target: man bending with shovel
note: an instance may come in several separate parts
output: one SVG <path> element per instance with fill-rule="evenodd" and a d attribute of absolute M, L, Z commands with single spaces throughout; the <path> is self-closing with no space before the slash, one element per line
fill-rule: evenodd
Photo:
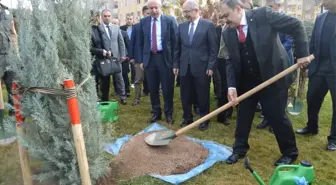
<path fill-rule="evenodd" d="M 307 35 L 303 26 L 302 22 L 295 18 L 272 11 L 272 9 L 268 7 L 259 8 L 254 10 L 243 10 L 241 0 L 223 0 L 221 3 L 221 18 L 225 20 L 229 28 L 223 33 L 223 37 L 228 48 L 229 54 L 227 65 L 228 97 L 230 101 L 236 104 L 238 94 L 240 95 L 248 91 L 279 73 L 289 67 L 288 57 L 286 52 L 278 38 L 278 32 L 289 34 L 294 38 L 298 59 L 297 61 L 300 67 L 306 67 L 310 62 L 308 48 L 308 42 Z M 235 142 L 233 146 L 233 153 L 227 160 L 227 164 L 233 164 L 244 157 L 249 150 L 248 139 L 257 103 L 260 101 L 264 110 L 265 115 L 274 129 L 275 134 L 282 156 L 282 157 L 275 162 L 276 166 L 282 164 L 290 164 L 295 161 L 299 153 L 296 144 L 296 140 L 291 122 L 285 113 L 285 109 L 287 105 L 288 89 L 292 81 L 291 75 L 287 75 L 270 86 L 241 102 L 239 106 L 235 136 Z"/>

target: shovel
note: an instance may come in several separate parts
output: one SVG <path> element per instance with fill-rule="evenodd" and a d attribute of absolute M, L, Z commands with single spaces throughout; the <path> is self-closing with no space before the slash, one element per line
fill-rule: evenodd
<path fill-rule="evenodd" d="M 171 141 L 172 140 L 177 137 L 206 121 L 233 106 L 234 106 L 234 102 L 230 102 L 226 104 L 210 113 L 187 126 L 182 128 L 175 132 L 172 130 L 161 131 L 153 133 L 146 137 L 145 140 L 146 143 L 151 146 L 164 146 L 168 145 Z M 273 77 L 254 88 L 245 93 L 237 98 L 237 103 L 238 103 L 258 92 L 268 86 L 280 79 L 299 68 L 298 64 L 295 64 Z M 311 56 L 309 56 L 310 61 L 311 61 L 315 58 L 312 54 Z"/>
<path fill-rule="evenodd" d="M 289 103 L 287 107 L 288 112 L 292 115 L 298 115 L 302 112 L 303 106 L 303 102 L 297 99 L 298 95 L 299 86 L 300 80 L 300 68 L 297 69 L 296 84 L 295 95 L 292 101 L 290 102 Z"/>

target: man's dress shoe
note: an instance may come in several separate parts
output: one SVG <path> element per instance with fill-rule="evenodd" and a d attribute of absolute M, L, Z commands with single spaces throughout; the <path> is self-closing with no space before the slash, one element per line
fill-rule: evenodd
<path fill-rule="evenodd" d="M 192 121 L 194 120 L 187 120 L 189 121 L 184 120 L 180 125 L 182 127 L 186 126 L 194 122 Z"/>
<path fill-rule="evenodd" d="M 318 134 L 318 130 L 314 130 L 307 127 L 304 128 L 296 130 L 296 133 L 302 135 L 311 135 L 309 134 L 313 135 L 317 135 Z"/>
<path fill-rule="evenodd" d="M 284 156 L 282 156 L 281 158 L 277 160 L 274 164 L 274 166 L 284 165 L 288 165 L 293 163 L 297 158 L 297 155 L 296 157 L 292 156 L 294 157 Z"/>
<path fill-rule="evenodd" d="M 329 143 L 327 146 L 327 151 L 336 151 L 336 144 L 334 143 Z"/>
<path fill-rule="evenodd" d="M 205 122 L 201 124 L 200 123 L 199 128 L 202 132 L 203 131 L 207 130 L 209 126 L 209 122 Z"/>
<path fill-rule="evenodd" d="M 157 115 L 153 115 L 148 121 L 148 123 L 154 123 L 159 120 L 161 120 L 161 116 Z"/>
<path fill-rule="evenodd" d="M 166 119 L 167 123 L 173 125 L 174 121 L 172 117 L 173 116 L 167 116 Z"/>
<path fill-rule="evenodd" d="M 238 160 L 239 160 L 245 157 L 245 155 L 244 155 L 233 153 L 231 156 L 230 155 L 226 161 L 227 164 L 234 164 L 238 162 Z"/>
<path fill-rule="evenodd" d="M 257 125 L 257 129 L 264 129 L 269 125 L 267 119 L 263 119 L 263 121 L 259 124 Z"/>

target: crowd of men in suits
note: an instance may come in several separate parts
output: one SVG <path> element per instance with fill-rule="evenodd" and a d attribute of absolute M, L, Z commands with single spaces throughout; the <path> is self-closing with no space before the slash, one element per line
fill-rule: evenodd
<path fill-rule="evenodd" d="M 336 59 L 335 51 L 336 43 L 336 2 L 332 0 L 324 0 L 323 4 L 328 11 L 317 18 L 310 46 L 308 48 L 308 38 L 302 22 L 296 18 L 292 17 L 280 12 L 280 0 L 267 0 L 267 6 L 252 10 L 252 1 L 232 0 L 221 0 L 218 8 L 219 24 L 201 18 L 199 4 L 194 0 L 187 0 L 183 2 L 182 11 L 186 20 L 178 25 L 175 18 L 162 13 L 160 0 L 149 0 L 142 11 L 144 17 L 135 25 L 132 15 L 127 16 L 127 24 L 118 28 L 118 19 L 113 19 L 110 10 L 103 10 L 101 14 L 104 24 L 93 26 L 92 52 L 96 57 L 117 56 L 122 64 L 122 72 L 114 76 L 115 90 L 120 96 L 122 104 L 126 104 L 126 97 L 130 94 L 128 74 L 132 70 L 131 84 L 135 85 L 135 98 L 132 106 L 139 105 L 142 92 L 142 87 L 145 80 L 144 93 L 150 95 L 152 117 L 147 122 L 152 123 L 162 119 L 163 112 L 168 124 L 173 124 L 173 105 L 175 79 L 178 78 L 179 82 L 183 112 L 183 119 L 181 126 L 189 125 L 194 121 L 192 107 L 196 108 L 201 117 L 207 115 L 210 110 L 210 82 L 214 72 L 218 71 L 221 80 L 218 100 L 218 107 L 232 101 L 238 107 L 235 140 L 233 147 L 233 154 L 228 158 L 227 163 L 233 164 L 244 157 L 249 149 L 248 139 L 256 108 L 259 102 L 262 106 L 264 120 L 257 128 L 263 128 L 270 126 L 277 140 L 282 156 L 276 161 L 274 165 L 294 163 L 299 153 L 292 124 L 285 112 L 287 105 L 288 91 L 293 79 L 291 75 L 286 76 L 268 87 L 243 101 L 238 104 L 237 97 L 286 69 L 294 63 L 292 45 L 295 46 L 296 63 L 302 68 L 309 66 L 308 109 L 308 126 L 295 132 L 299 134 L 318 134 L 318 114 L 325 95 L 329 89 L 332 95 L 334 111 L 333 115 L 331 133 L 328 139 L 327 150 L 336 151 Z M 101 100 L 107 102 L 109 93 L 110 79 L 97 75 L 97 83 L 102 93 Z M 218 122 L 228 124 L 227 118 L 231 113 L 223 112 L 217 118 Z M 200 130 L 207 130 L 209 126 L 209 120 L 199 125 Z M 309 54 L 315 54 L 315 61 L 310 64 Z M 163 111 L 161 107 L 160 94 L 162 94 L 164 102 Z"/>

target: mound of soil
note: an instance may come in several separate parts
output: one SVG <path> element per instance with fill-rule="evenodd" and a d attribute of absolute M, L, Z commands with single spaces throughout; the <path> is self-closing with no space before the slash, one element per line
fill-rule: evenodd
<path fill-rule="evenodd" d="M 183 136 L 176 137 L 168 146 L 153 147 L 146 144 L 144 140 L 146 136 L 154 132 L 149 132 L 151 133 L 146 133 L 135 136 L 128 141 L 122 148 L 119 154 L 115 158 L 111 165 L 118 178 L 130 178 L 143 175 L 150 174 L 157 174 L 165 176 L 175 174 L 182 174 L 187 172 L 193 168 L 201 164 L 205 160 L 208 155 L 208 150 L 203 147 L 199 144 L 192 141 Z"/>

